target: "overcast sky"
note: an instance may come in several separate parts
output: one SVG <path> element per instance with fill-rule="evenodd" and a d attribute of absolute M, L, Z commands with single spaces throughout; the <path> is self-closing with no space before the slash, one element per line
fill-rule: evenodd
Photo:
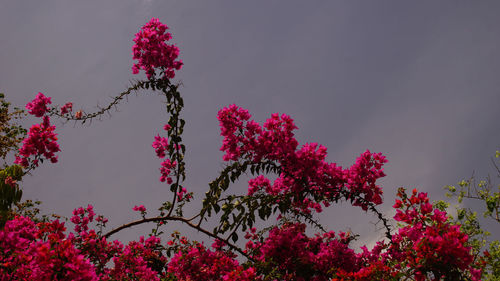
<path fill-rule="evenodd" d="M 188 171 L 187 189 L 202 195 L 223 165 L 217 113 L 220 108 L 234 103 L 248 109 L 259 123 L 275 112 L 286 113 L 294 118 L 298 127 L 297 136 L 300 142 L 317 142 L 328 147 L 330 161 L 349 167 L 365 149 L 385 154 L 389 161 L 386 167 L 387 177 L 382 180 L 385 198 L 384 210 L 388 213 L 398 187 L 416 188 L 429 192 L 433 200 L 444 199 L 443 185 L 453 184 L 475 172 L 481 177 L 494 172 L 489 159 L 500 146 L 500 16 L 500 1 L 179 1 L 132 0 L 98 1 L 22 1 L 0 0 L 0 89 L 14 105 L 23 106 L 41 92 L 52 98 L 53 104 L 73 103 L 75 108 L 91 112 L 130 85 L 130 79 L 145 77 L 131 74 L 133 35 L 153 16 L 169 26 L 185 64 L 177 76 L 186 105 L 183 116 L 187 121 L 185 135 Z M 56 121 L 62 152 L 56 165 L 45 164 L 23 181 L 24 199 L 42 199 L 44 211 L 69 216 L 73 208 L 92 203 L 97 211 L 110 218 L 113 227 L 138 217 L 131 209 L 135 204 L 143 204 L 152 211 L 171 196 L 166 185 L 159 182 L 159 163 L 150 144 L 168 118 L 160 97 L 146 93 L 131 97 L 108 117 L 89 126 Z M 333 230 L 351 229 L 364 235 L 362 242 L 374 238 L 374 218 L 344 204 L 328 211 L 321 219 Z M 136 229 L 122 234 L 117 238 L 134 239 Z M 234 192 L 245 192 L 245 181 Z M 29 118 L 26 126 L 39 120 Z"/>

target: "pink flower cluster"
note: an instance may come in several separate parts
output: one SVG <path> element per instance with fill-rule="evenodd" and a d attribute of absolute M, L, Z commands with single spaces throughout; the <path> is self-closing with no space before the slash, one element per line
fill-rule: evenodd
<path fill-rule="evenodd" d="M 337 238 L 333 231 L 313 237 L 305 236 L 305 224 L 296 223 L 294 224 L 286 224 L 280 227 L 276 227 L 269 232 L 269 236 L 261 242 L 248 241 L 246 247 L 247 251 L 257 260 L 258 267 L 265 275 L 274 274 L 278 280 L 295 280 L 300 281 L 311 280 L 316 281 L 339 280 L 375 280 L 374 277 L 381 272 L 386 276 L 394 276 L 389 267 L 384 265 L 379 258 L 381 247 L 376 247 L 371 252 L 366 250 L 361 253 L 356 253 L 349 247 L 350 237 L 346 233 L 340 232 Z M 246 239 L 258 239 L 254 228 L 247 234 Z"/>
<path fill-rule="evenodd" d="M 57 220 L 49 222 L 35 224 L 32 220 L 26 217 L 18 217 L 7 222 L 4 229 L 0 230 L 0 280 L 79 280 L 83 281 L 110 280 L 129 280 L 132 275 L 136 281 L 160 280 L 165 277 L 166 258 L 161 254 L 160 239 L 153 236 L 145 240 L 142 236 L 139 241 L 133 241 L 124 247 L 120 241 L 107 242 L 105 238 L 97 234 L 95 230 L 89 229 L 88 224 L 94 220 L 93 208 L 90 204 L 87 208 L 79 208 L 74 211 L 74 216 L 70 219 L 75 225 L 75 233 L 65 234 L 65 225 Z M 106 220 L 100 216 L 98 220 L 102 222 Z"/>
<path fill-rule="evenodd" d="M 171 184 L 173 179 L 169 176 L 172 170 L 176 165 L 176 162 L 169 159 L 165 159 L 161 164 L 160 170 L 161 174 L 160 181 L 163 182 L 167 181 L 167 184 Z M 152 145 L 155 150 L 157 157 L 161 159 L 166 157 L 166 152 L 168 148 L 168 139 L 164 137 L 160 137 L 159 135 L 155 136 L 155 140 Z M 167 131 L 171 128 L 168 124 L 163 127 Z"/>
<path fill-rule="evenodd" d="M 81 253 L 74 245 L 70 239 L 66 239 L 64 233 L 65 229 L 64 224 L 56 220 L 49 223 L 41 223 L 37 225 L 28 218 L 24 217 L 16 217 L 15 219 L 8 221 L 3 230 L 0 231 L 0 280 L 38 280 L 45 281 L 54 280 L 57 275 L 57 280 L 72 280 L 91 281 L 98 280 L 95 272 L 95 268 Z"/>
<path fill-rule="evenodd" d="M 17 183 L 18 182 L 11 177 L 12 176 L 7 176 L 4 181 L 5 184 L 11 186 L 13 188 L 15 188 Z"/>
<path fill-rule="evenodd" d="M 239 265 L 234 254 L 218 249 L 215 252 L 205 248 L 204 244 L 197 244 L 193 245 L 186 245 L 172 258 L 168 266 L 168 272 L 178 280 L 203 281 L 216 281 L 220 280 L 227 281 L 245 281 L 262 280 L 256 276 L 255 270 L 252 266 L 246 269 Z"/>
<path fill-rule="evenodd" d="M 144 205 L 137 206 L 137 205 L 133 207 L 134 212 L 135 211 L 138 211 L 142 213 L 142 212 L 146 212 L 146 207 L 145 209 Z"/>
<path fill-rule="evenodd" d="M 458 277 L 461 272 L 470 272 L 472 280 L 479 280 L 481 271 L 472 267 L 473 257 L 471 254 L 471 248 L 467 246 L 468 236 L 461 231 L 459 225 L 453 225 L 449 222 L 446 212 L 441 211 L 430 204 L 426 193 L 419 192 L 415 188 L 409 198 L 401 189 L 398 193 L 398 197 L 402 200 L 397 200 L 393 207 L 398 210 L 393 219 L 407 225 L 400 228 L 397 233 L 393 236 L 393 242 L 389 251 L 396 260 L 405 261 L 407 267 L 415 270 L 415 277 L 417 281 L 425 280 L 426 276 L 430 273 L 437 277 L 449 277 L 456 273 Z"/>
<path fill-rule="evenodd" d="M 51 98 L 47 97 L 43 94 L 39 92 L 34 100 L 30 102 L 26 105 L 26 109 L 28 110 L 28 113 L 33 115 L 37 117 L 41 117 L 45 115 L 46 112 L 48 112 L 48 108 L 47 105 L 52 103 L 51 102 Z"/>
<path fill-rule="evenodd" d="M 360 156 L 352 167 L 345 169 L 333 163 L 326 162 L 327 151 L 326 147 L 314 143 L 306 144 L 299 149 L 293 131 L 297 128 L 291 118 L 286 115 L 273 114 L 262 126 L 250 119 L 251 117 L 247 110 L 232 105 L 219 111 L 218 116 L 221 129 L 221 134 L 224 138 L 221 150 L 225 152 L 223 159 L 229 161 L 247 160 L 253 163 L 258 163 L 263 160 L 271 160 L 280 164 L 282 172 L 276 180 L 271 184 L 270 180 L 262 176 L 250 180 L 248 194 L 252 195 L 260 190 L 272 195 L 285 194 L 292 195 L 295 206 L 307 211 L 312 208 L 319 212 L 322 210 L 320 203 L 327 207 L 331 202 L 338 200 L 342 194 L 347 199 L 366 210 L 371 203 L 382 204 L 382 190 L 375 182 L 385 175 L 381 166 L 388 161 L 379 153 L 372 153 L 368 150 Z"/>
<path fill-rule="evenodd" d="M 135 280 L 145 280 L 160 281 L 160 277 L 165 277 L 165 272 L 162 272 L 166 264 L 166 258 L 160 254 L 159 247 L 160 239 L 156 237 L 152 236 L 145 240 L 142 236 L 139 241 L 140 242 L 132 241 L 125 247 L 121 253 L 113 257 L 114 268 L 113 268 L 107 272 L 108 277 L 101 279 L 106 281 L 117 280 L 129 281 L 131 276 L 133 276 Z"/>
<path fill-rule="evenodd" d="M 87 232 L 89 228 L 88 229 L 88 224 L 94 220 L 95 214 L 93 210 L 93 206 L 91 205 L 87 205 L 89 206 L 85 209 L 82 207 L 73 210 L 73 217 L 70 219 L 73 224 L 75 224 L 75 232 L 79 234 L 82 232 Z"/>
<path fill-rule="evenodd" d="M 50 97 L 45 97 L 42 93 L 38 93 L 35 99 L 26 105 L 29 112 L 37 117 L 43 117 L 43 122 L 39 124 L 34 124 L 29 130 L 27 138 L 25 138 L 14 163 L 27 168 L 31 162 L 34 166 L 38 166 L 38 162 L 42 156 L 46 159 L 50 160 L 52 163 L 56 163 L 58 159 L 55 153 L 61 150 L 57 142 L 57 135 L 55 132 L 55 126 L 51 126 L 49 116 L 44 116 L 48 111 L 47 104 L 51 104 Z M 29 158 L 34 155 L 34 159 Z"/>
<path fill-rule="evenodd" d="M 60 114 L 63 115 L 68 113 L 72 111 L 73 105 L 71 102 L 66 103 L 64 106 L 63 105 L 60 109 Z"/>
<path fill-rule="evenodd" d="M 154 236 L 147 239 L 141 238 L 125 246 L 118 241 L 109 242 L 88 225 L 95 220 L 105 223 L 106 219 L 96 216 L 91 205 L 86 208 L 75 209 L 71 220 L 75 225 L 75 233 L 65 234 L 66 227 L 58 220 L 36 224 L 27 217 L 18 217 L 8 221 L 4 229 L 0 231 L 0 280 L 54 280 L 54 275 L 59 280 L 130 280 L 131 275 L 136 280 L 220 280 L 224 281 L 249 280 L 311 280 L 315 281 L 338 280 L 398 280 L 409 278 L 421 281 L 438 277 L 456 277 L 456 281 L 465 276 L 469 276 L 471 280 L 480 280 L 481 271 L 474 268 L 470 248 L 466 246 L 469 238 L 460 231 L 459 227 L 448 223 L 446 214 L 430 207 L 426 194 L 414 191 L 410 199 L 400 190 L 401 200 L 396 201 L 397 213 L 395 219 L 407 225 L 402 227 L 389 243 L 378 242 L 372 251 L 363 246 L 358 254 L 349 245 L 353 237 L 341 231 L 337 236 L 333 231 L 309 237 L 305 234 L 306 226 L 300 223 L 289 223 L 273 228 L 265 238 L 256 234 L 255 227 L 244 237 L 248 240 L 245 251 L 253 259 L 251 263 L 240 265 L 235 254 L 224 249 L 225 243 L 219 240 L 214 243 L 212 251 L 202 244 L 188 242 L 184 236 L 179 241 L 181 245 L 171 240 L 167 243 L 176 253 L 169 261 L 162 252 L 165 248 L 160 243 L 160 239 Z"/>
<path fill-rule="evenodd" d="M 159 135 L 157 136 L 155 136 L 155 140 L 152 145 L 153 149 L 154 148 L 158 158 L 163 158 L 166 156 L 166 153 L 165 153 L 168 148 L 168 139 L 164 137 L 160 137 Z"/>
<path fill-rule="evenodd" d="M 31 160 L 32 165 L 38 166 L 38 162 L 41 157 L 42 156 L 49 160 L 53 163 L 57 163 L 58 157 L 54 154 L 60 150 L 57 140 L 57 135 L 55 132 L 55 126 L 50 126 L 50 120 L 48 116 L 43 116 L 43 122 L 39 124 L 35 124 L 29 129 L 28 136 L 23 141 L 23 146 L 19 150 L 19 154 L 14 163 L 18 164 L 24 167 L 28 167 Z M 34 155 L 34 159 L 29 158 Z"/>
<path fill-rule="evenodd" d="M 145 70 L 148 80 L 155 76 L 155 69 L 160 69 L 165 78 L 171 79 L 175 77 L 175 70 L 180 70 L 183 64 L 181 60 L 177 60 L 179 54 L 179 50 L 177 46 L 167 44 L 166 41 L 169 41 L 172 37 L 170 33 L 165 31 L 169 28 L 160 22 L 157 18 L 152 18 L 147 24 L 143 26 L 139 32 L 135 36 L 134 40 L 135 44 L 133 47 L 133 59 L 139 61 L 133 65 L 132 70 L 134 74 L 138 74 L 140 69 Z"/>

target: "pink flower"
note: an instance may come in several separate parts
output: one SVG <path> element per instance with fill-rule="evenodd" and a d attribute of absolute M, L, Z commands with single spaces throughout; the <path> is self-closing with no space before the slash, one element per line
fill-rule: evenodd
<path fill-rule="evenodd" d="M 395 260 L 406 260 L 410 263 L 406 266 L 416 269 L 415 276 L 420 276 L 415 280 L 423 280 L 422 276 L 426 276 L 428 272 L 445 274 L 457 268 L 461 270 L 469 270 L 473 273 L 471 265 L 473 259 L 470 246 L 466 246 L 468 241 L 468 236 L 460 230 L 460 226 L 448 222 L 448 217 L 446 213 L 437 209 L 433 210 L 426 193 L 419 193 L 415 188 L 409 198 L 401 188 L 397 194 L 401 199 L 396 202 L 395 206 L 397 209 L 394 219 L 405 224 L 398 231 L 392 238 L 393 242 L 390 246 L 389 252 Z"/>
<path fill-rule="evenodd" d="M 290 195 L 293 204 L 292 208 L 296 208 L 309 213 L 312 209 L 319 213 L 323 210 L 319 203 L 327 206 L 332 202 L 336 202 L 341 196 L 348 200 L 352 201 L 355 206 L 359 206 L 366 211 L 371 203 L 377 205 L 382 203 L 382 189 L 376 183 L 378 179 L 385 176 L 382 166 L 387 161 L 383 155 L 379 153 L 364 152 L 350 168 L 343 168 L 333 163 L 326 162 L 327 150 L 324 146 L 314 143 L 306 143 L 300 148 L 293 131 L 297 129 L 292 118 L 287 115 L 275 113 L 261 125 L 252 120 L 248 111 L 233 104 L 219 111 L 218 116 L 222 135 L 224 139 L 220 150 L 225 152 L 223 161 L 251 161 L 255 164 L 265 161 L 276 162 L 282 171 L 278 178 L 272 183 L 262 177 L 250 180 L 248 194 L 252 195 L 260 189 L 271 195 Z"/>
<path fill-rule="evenodd" d="M 42 117 L 48 110 L 47 105 L 52 103 L 51 102 L 51 98 L 47 97 L 43 94 L 39 92 L 35 99 L 26 105 L 26 109 L 27 109 L 29 114 L 35 115 L 37 117 Z"/>
<path fill-rule="evenodd" d="M 0 258 L 2 262 L 0 269 L 1 280 L 54 280 L 55 275 L 60 280 L 98 281 L 95 266 L 76 247 L 72 240 L 64 234 L 65 230 L 64 223 L 61 223 L 57 220 L 50 222 L 45 222 L 36 224 L 26 217 L 15 217 L 14 219 L 7 222 L 4 229 L 0 230 Z"/>
<path fill-rule="evenodd" d="M 171 172 L 171 170 L 175 167 L 176 163 L 175 161 L 171 161 L 170 159 L 167 159 L 161 163 L 161 166 L 160 170 L 161 174 L 160 181 L 163 182 L 167 181 L 167 184 L 171 184 L 172 182 L 172 178 L 170 177 L 169 176 Z"/>
<path fill-rule="evenodd" d="M 259 175 L 257 178 L 249 180 L 248 185 L 249 183 L 248 194 L 250 197 L 262 187 L 268 192 L 271 187 L 271 185 L 269 179 L 265 178 L 263 175 Z"/>
<path fill-rule="evenodd" d="M 179 50 L 177 46 L 167 44 L 166 41 L 169 41 L 172 37 L 170 33 L 165 31 L 169 28 L 160 22 L 157 18 L 152 18 L 147 24 L 143 26 L 139 32 L 135 36 L 134 40 L 135 44 L 133 47 L 133 59 L 139 61 L 131 67 L 133 74 L 138 74 L 140 69 L 145 70 L 148 80 L 156 75 L 156 69 L 160 70 L 159 74 L 168 79 L 174 78 L 175 74 L 174 70 L 180 70 L 183 64 L 181 60 L 177 60 L 179 54 Z"/>
<path fill-rule="evenodd" d="M 58 160 L 55 154 L 56 152 L 61 151 L 57 142 L 57 134 L 54 133 L 56 127 L 50 125 L 50 120 L 48 116 L 44 116 L 42 124 L 34 124 L 29 130 L 28 137 L 23 140 L 23 146 L 19 150 L 19 154 L 14 162 L 24 167 L 28 167 L 30 160 L 35 167 L 38 165 L 38 158 L 42 156 L 54 163 Z M 32 155 L 37 159 L 31 160 Z"/>
<path fill-rule="evenodd" d="M 145 209 L 144 205 L 137 206 L 137 205 L 133 207 L 134 212 L 135 211 L 144 212 L 146 211 L 146 207 Z"/>
<path fill-rule="evenodd" d="M 5 181 L 4 181 L 6 185 L 8 185 L 12 187 L 15 187 L 16 183 L 16 179 L 15 181 L 11 176 L 7 176 L 5 179 Z"/>
<path fill-rule="evenodd" d="M 60 108 L 60 112 L 62 116 L 63 115 L 68 113 L 73 110 L 72 109 L 73 104 L 70 102 L 69 102 L 64 105 L 64 106 Z"/>
<path fill-rule="evenodd" d="M 236 260 L 234 254 L 222 250 L 217 247 L 222 246 L 220 242 L 216 242 L 215 252 L 205 248 L 204 244 L 190 245 L 186 246 L 175 254 L 168 265 L 167 271 L 179 280 L 185 280 L 200 281 L 209 280 L 240 281 L 261 280 L 256 276 L 254 268 L 251 267 L 246 269 Z"/>
<path fill-rule="evenodd" d="M 159 158 L 163 158 L 166 156 L 165 152 L 168 148 L 168 139 L 164 137 L 160 137 L 159 135 L 157 136 L 155 136 L 155 140 L 152 145 L 152 146 L 155 150 L 156 153 Z"/>

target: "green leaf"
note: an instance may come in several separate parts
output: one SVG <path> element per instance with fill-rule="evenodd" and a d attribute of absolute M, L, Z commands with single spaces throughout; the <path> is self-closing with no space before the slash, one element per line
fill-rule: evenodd
<path fill-rule="evenodd" d="M 458 219 L 461 220 L 465 217 L 465 210 L 463 209 L 458 209 L 457 212 Z"/>
<path fill-rule="evenodd" d="M 238 238 L 238 235 L 235 233 L 234 232 L 231 236 L 231 239 L 234 241 L 232 242 L 237 242 Z"/>
<path fill-rule="evenodd" d="M 220 206 L 218 204 L 214 204 L 213 207 L 216 213 L 218 213 L 220 210 Z"/>
<path fill-rule="evenodd" d="M 486 202 L 488 210 L 488 211 L 493 212 L 495 209 L 497 205 L 497 203 L 494 197 L 493 196 L 488 198 L 487 197 Z"/>

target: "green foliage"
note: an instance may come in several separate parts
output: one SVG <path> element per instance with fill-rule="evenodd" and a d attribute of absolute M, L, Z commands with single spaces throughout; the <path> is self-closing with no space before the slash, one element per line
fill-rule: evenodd
<path fill-rule="evenodd" d="M 21 180 L 24 174 L 22 168 L 17 165 L 7 166 L 7 167 L 0 171 L 0 227 L 3 227 L 9 216 L 12 206 L 20 201 L 22 197 L 22 191 L 16 182 Z"/>
<path fill-rule="evenodd" d="M 213 231 L 216 233 L 224 233 L 227 231 L 233 231 L 232 238 L 235 242 L 238 238 L 235 233 L 241 225 L 243 232 L 248 228 L 252 228 L 256 220 L 256 213 L 263 221 L 270 217 L 272 213 L 276 212 L 276 209 L 272 210 L 270 203 L 275 202 L 276 196 L 265 195 L 249 196 L 230 196 L 220 199 L 223 192 L 226 191 L 230 183 L 238 180 L 242 173 L 246 173 L 249 168 L 252 174 L 260 173 L 258 171 L 271 171 L 276 172 L 280 169 L 275 163 L 268 161 L 254 164 L 249 161 L 242 163 L 236 162 L 226 167 L 222 172 L 220 176 L 209 184 L 210 190 L 206 193 L 206 197 L 203 201 L 203 212 L 208 211 L 209 217 L 212 209 L 217 213 L 222 209 L 222 214 L 219 226 Z"/>
<path fill-rule="evenodd" d="M 28 217 L 35 223 L 44 222 L 48 222 L 54 219 L 59 219 L 63 217 L 55 214 L 45 215 L 47 214 L 41 214 L 41 210 L 37 207 L 43 203 L 40 201 L 25 200 L 27 201 L 18 202 L 14 205 L 9 215 L 13 217 L 17 215 L 21 216 Z M 67 220 L 66 218 L 63 219 Z"/>
<path fill-rule="evenodd" d="M 496 281 L 500 281 L 500 243 L 497 239 L 496 241 L 492 241 L 489 245 L 488 249 L 484 253 L 483 258 L 487 273 L 484 280 Z"/>
<path fill-rule="evenodd" d="M 19 145 L 26 135 L 27 131 L 23 127 L 12 121 L 26 116 L 23 110 L 16 108 L 12 111 L 10 109 L 10 103 L 5 100 L 5 95 L 2 93 L 0 93 L 0 157 L 3 161 L 3 166 L 6 167 L 6 159 L 11 151 L 17 151 Z"/>
<path fill-rule="evenodd" d="M 2 166 L 3 170 L 0 170 L 0 227 L 2 227 L 7 219 L 13 205 L 21 201 L 22 191 L 17 183 L 17 182 L 21 180 L 24 173 L 21 167 L 17 165 L 7 166 L 6 159 L 12 151 L 17 151 L 20 144 L 26 135 L 27 131 L 21 126 L 16 124 L 13 120 L 21 118 L 25 116 L 24 111 L 16 107 L 12 112 L 10 109 L 10 103 L 5 100 L 5 95 L 0 92 L 0 157 L 3 161 Z"/>

